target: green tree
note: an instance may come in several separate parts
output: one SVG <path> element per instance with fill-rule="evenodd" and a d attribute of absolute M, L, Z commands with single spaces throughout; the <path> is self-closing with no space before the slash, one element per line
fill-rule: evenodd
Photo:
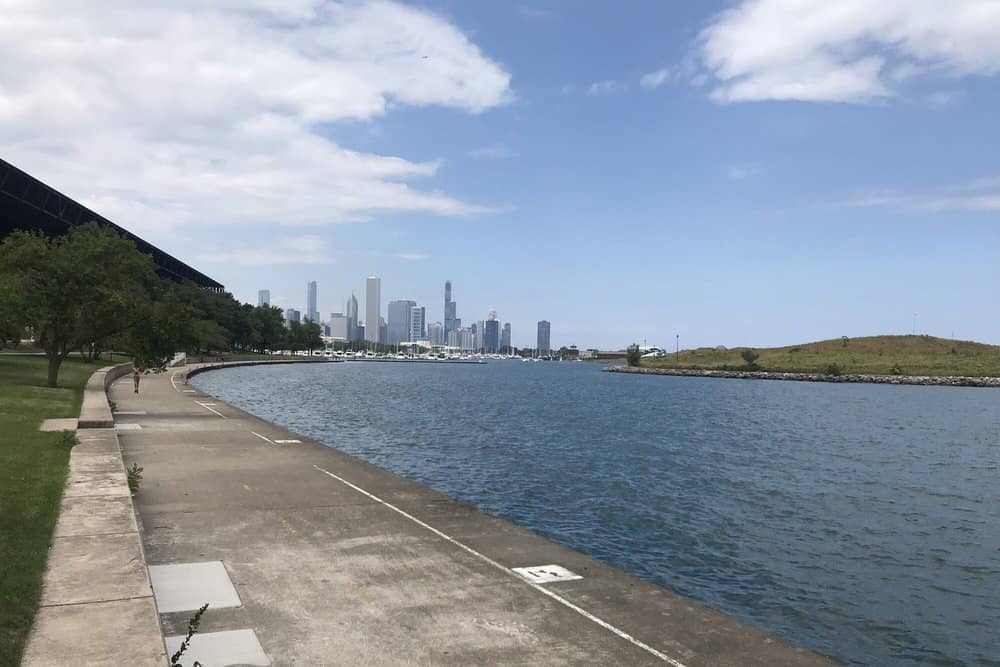
<path fill-rule="evenodd" d="M 91 223 L 73 228 L 68 234 L 53 238 L 18 230 L 8 236 L 0 247 L 0 313 L 15 314 L 20 323 L 33 329 L 36 339 L 48 358 L 48 385 L 57 386 L 59 367 L 70 351 L 97 344 L 135 328 L 151 313 L 148 304 L 152 287 L 158 280 L 152 258 L 138 251 L 132 242 L 121 237 L 114 231 Z"/>
<path fill-rule="evenodd" d="M 746 349 L 741 352 L 741 357 L 746 363 L 747 368 L 751 370 L 757 368 L 756 362 L 760 355 L 755 351 L 751 349 Z"/>
<path fill-rule="evenodd" d="M 637 344 L 632 344 L 627 348 L 626 355 L 628 366 L 637 367 L 640 365 L 641 359 L 641 352 Z"/>
<path fill-rule="evenodd" d="M 280 308 L 273 306 L 259 306 L 254 309 L 252 318 L 253 326 L 257 334 L 258 353 L 264 354 L 277 347 L 285 332 L 283 315 Z"/>
<path fill-rule="evenodd" d="M 301 342 L 302 347 L 308 351 L 311 356 L 314 349 L 322 348 L 324 345 L 322 338 L 321 339 L 322 330 L 320 325 L 307 318 L 300 328 Z"/>

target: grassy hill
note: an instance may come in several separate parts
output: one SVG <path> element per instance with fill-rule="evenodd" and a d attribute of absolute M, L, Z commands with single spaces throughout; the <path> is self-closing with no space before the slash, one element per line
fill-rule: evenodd
<path fill-rule="evenodd" d="M 826 373 L 834 364 L 843 373 L 924 375 L 1000 376 L 1000 347 L 975 342 L 951 340 L 921 335 L 879 336 L 845 339 L 835 339 L 778 348 L 753 348 L 759 355 L 756 364 L 759 370 L 791 372 Z M 741 355 L 746 348 L 700 348 L 681 351 L 678 359 L 672 354 L 661 359 L 642 359 L 642 365 L 650 367 L 698 369 L 738 369 L 747 367 Z"/>

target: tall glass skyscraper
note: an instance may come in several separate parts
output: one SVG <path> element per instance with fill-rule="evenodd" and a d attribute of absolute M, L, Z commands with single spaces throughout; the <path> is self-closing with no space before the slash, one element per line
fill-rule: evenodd
<path fill-rule="evenodd" d="M 389 302 L 387 309 L 387 342 L 392 345 L 397 345 L 401 342 L 410 341 L 411 337 L 410 325 L 411 321 L 411 308 L 416 307 L 416 302 L 409 300 L 397 300 Z"/>
<path fill-rule="evenodd" d="M 384 342 L 380 340 L 380 278 L 373 275 L 366 278 L 365 311 L 365 339 L 374 342 Z"/>
<path fill-rule="evenodd" d="M 358 302 L 353 292 L 350 298 L 345 305 L 345 314 L 348 319 L 348 324 L 347 341 L 353 341 L 363 337 L 358 333 L 359 325 L 359 321 Z"/>
<path fill-rule="evenodd" d="M 496 314 L 495 310 L 491 309 L 488 314 L 488 318 L 484 324 L 484 335 L 483 346 L 486 352 L 493 353 L 497 352 L 500 346 L 499 337 L 499 323 L 496 318 Z"/>
<path fill-rule="evenodd" d="M 452 300 L 451 283 L 449 279 L 445 284 L 444 324 L 444 335 L 446 340 L 450 332 L 459 329 L 461 325 L 456 322 L 457 318 L 457 308 L 456 303 Z"/>
<path fill-rule="evenodd" d="M 269 290 L 259 290 L 258 295 L 258 306 L 270 306 L 270 294 Z"/>
<path fill-rule="evenodd" d="M 510 323 L 505 323 L 501 331 L 500 338 L 500 349 L 509 353 L 511 346 L 511 327 Z"/>
<path fill-rule="evenodd" d="M 537 348 L 539 352 L 548 352 L 551 350 L 550 337 L 550 322 L 543 320 L 538 322 L 537 327 Z"/>
<path fill-rule="evenodd" d="M 413 305 L 410 310 L 410 326 L 409 341 L 422 340 L 426 338 L 426 313 L 424 307 Z"/>
<path fill-rule="evenodd" d="M 317 323 L 320 321 L 320 317 L 317 307 L 317 285 L 316 281 L 310 281 L 307 285 L 307 302 L 306 317 L 310 320 Z"/>

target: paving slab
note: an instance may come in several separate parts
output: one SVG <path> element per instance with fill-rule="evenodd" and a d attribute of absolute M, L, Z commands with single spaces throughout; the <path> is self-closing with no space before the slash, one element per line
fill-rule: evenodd
<path fill-rule="evenodd" d="M 54 539 L 49 555 L 48 571 L 44 583 L 41 604 L 46 606 L 97 602 L 149 596 L 151 591 L 138 541 L 135 534 L 121 534 L 61 537 Z"/>
<path fill-rule="evenodd" d="M 156 618 L 152 597 L 89 604 L 40 607 L 34 622 L 32 636 L 22 661 L 22 667 L 65 667 L 69 665 L 86 665 L 144 667 L 164 667 L 167 659 L 160 634 L 155 624 L 147 622 L 150 617 Z"/>
<path fill-rule="evenodd" d="M 137 528 L 131 502 L 126 494 L 116 496 L 78 496 L 64 497 L 61 504 L 60 513 L 54 535 L 56 537 L 107 535 L 114 534 L 131 533 L 137 536 Z"/>
<path fill-rule="evenodd" d="M 42 424 L 40 425 L 39 430 L 47 432 L 68 430 L 74 432 L 77 428 L 77 418 L 52 418 L 43 420 Z"/>
<path fill-rule="evenodd" d="M 183 655 L 182 661 L 198 662 L 205 667 L 225 667 L 231 665 L 248 665 L 265 667 L 272 664 L 252 629 L 237 630 L 208 633 L 198 633 L 191 640 L 187 649 Z M 178 650 L 186 635 L 177 635 L 166 638 L 167 651 L 172 655 Z"/>
<path fill-rule="evenodd" d="M 208 603 L 212 609 L 241 606 L 241 601 L 221 561 L 207 561 L 209 562 L 179 563 L 149 566 L 149 574 L 158 608 L 161 613 L 167 613 L 185 611 L 195 611 Z"/>

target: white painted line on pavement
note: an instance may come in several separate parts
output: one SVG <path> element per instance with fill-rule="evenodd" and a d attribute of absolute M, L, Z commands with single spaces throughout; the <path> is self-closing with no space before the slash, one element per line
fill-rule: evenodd
<path fill-rule="evenodd" d="M 193 401 L 207 410 L 225 419 L 229 419 L 225 415 L 219 412 L 213 408 L 204 403 L 197 401 Z"/>
<path fill-rule="evenodd" d="M 273 441 L 266 437 L 256 432 L 252 431 L 250 431 L 251 433 L 261 439 L 262 439 L 271 444 L 275 444 Z"/>
<path fill-rule="evenodd" d="M 301 444 L 301 440 L 295 439 L 277 439 L 273 442 L 280 444 Z"/>
<path fill-rule="evenodd" d="M 542 586 L 526 580 L 522 576 L 498 562 L 464 544 L 399 508 L 370 493 L 362 488 L 333 473 L 313 464 L 315 469 L 337 480 L 397 513 L 485 562 L 522 582 L 581 615 L 600 626 L 674 667 L 686 667 L 683 663 L 648 645 L 564 598 Z"/>
<path fill-rule="evenodd" d="M 177 390 L 178 392 L 178 388 L 175 381 L 176 375 L 177 374 L 172 374 L 170 378 L 171 383 L 176 392 Z"/>

